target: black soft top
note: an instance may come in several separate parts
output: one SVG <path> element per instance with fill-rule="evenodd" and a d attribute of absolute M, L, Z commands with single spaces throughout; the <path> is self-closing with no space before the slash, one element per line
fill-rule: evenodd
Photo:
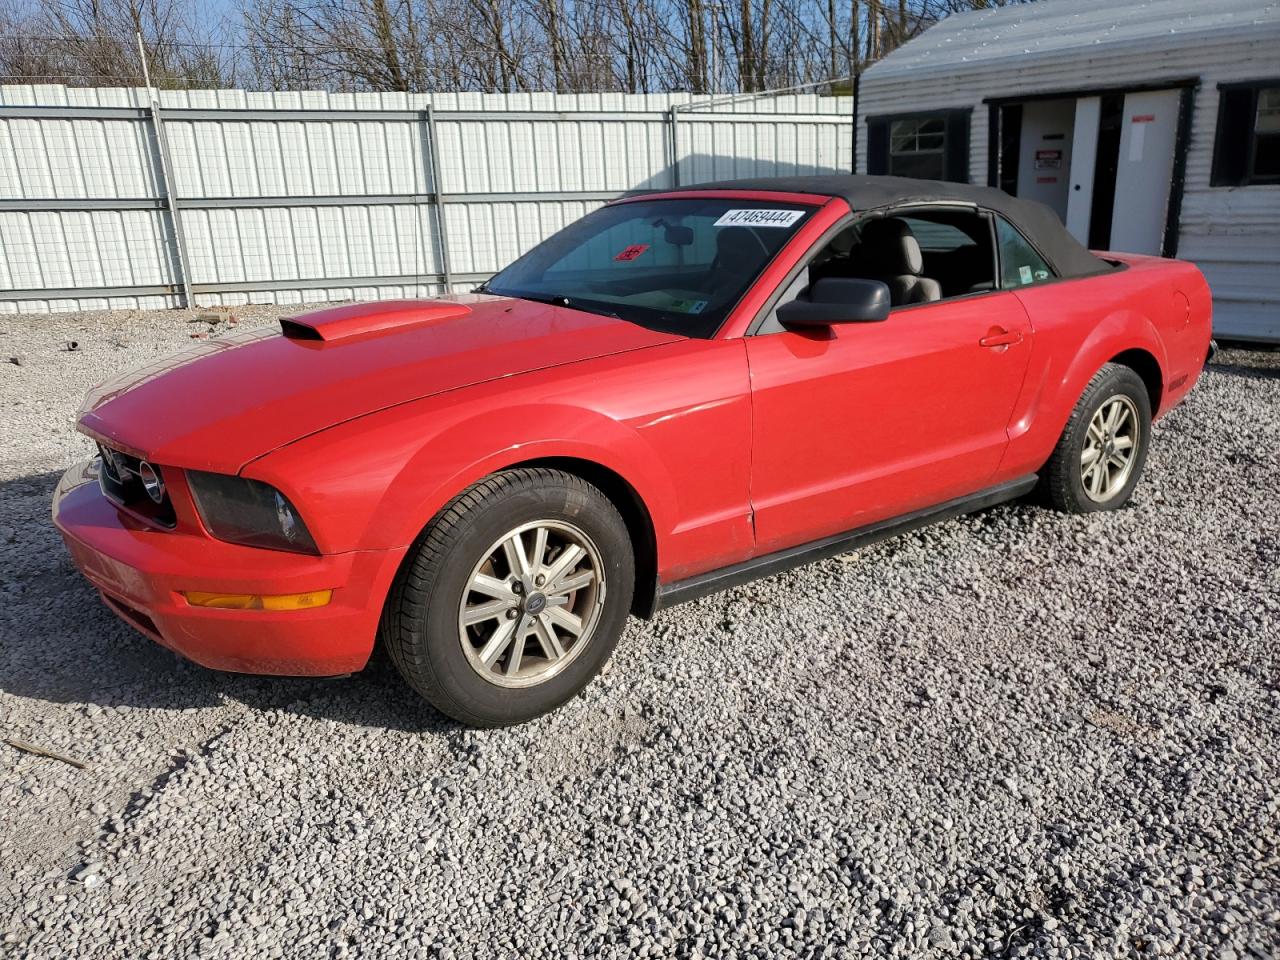
<path fill-rule="evenodd" d="M 1114 269 L 1111 264 L 1093 255 L 1068 232 L 1055 212 L 1041 203 L 1013 197 L 998 189 L 967 184 L 884 176 L 850 175 L 756 178 L 693 184 L 676 189 L 680 191 L 726 189 L 798 193 L 844 198 L 856 213 L 877 213 L 893 207 L 918 203 L 963 203 L 999 213 L 1015 225 L 1049 262 L 1060 277 L 1075 277 L 1096 274 Z"/>

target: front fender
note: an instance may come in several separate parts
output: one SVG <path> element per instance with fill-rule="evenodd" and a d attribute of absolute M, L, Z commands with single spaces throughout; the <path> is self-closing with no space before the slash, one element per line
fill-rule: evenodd
<path fill-rule="evenodd" d="M 323 553 L 408 546 L 451 498 L 485 476 L 509 466 L 549 458 L 582 460 L 614 473 L 633 489 L 652 521 L 660 574 L 676 576 L 743 559 L 751 550 L 749 494 L 750 410 L 745 354 L 741 341 L 683 341 L 630 354 L 491 382 L 402 404 L 331 428 L 278 449 L 249 465 L 242 474 L 276 485 L 298 507 Z"/>
<path fill-rule="evenodd" d="M 662 458 L 638 431 L 596 411 L 559 404 L 534 403 L 484 411 L 462 419 L 436 435 L 407 461 L 392 481 L 367 533 L 369 540 L 409 544 L 450 499 L 484 477 L 502 469 L 533 460 L 560 458 L 583 460 L 605 468 L 625 479 L 646 506 L 657 530 L 673 527 L 677 500 L 671 477 L 662 470 Z M 537 440 L 528 439 L 535 424 Z"/>

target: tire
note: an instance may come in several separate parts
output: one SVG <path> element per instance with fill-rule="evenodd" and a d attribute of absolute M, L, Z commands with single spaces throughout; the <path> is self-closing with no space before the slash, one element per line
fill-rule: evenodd
<path fill-rule="evenodd" d="M 1119 509 L 1130 499 L 1146 460 L 1151 433 L 1151 407 L 1145 383 L 1132 369 L 1118 364 L 1107 364 L 1089 381 L 1041 475 L 1042 496 L 1053 508 L 1070 513 L 1084 513 Z M 1126 450 L 1132 452 L 1121 466 Z M 1121 447 L 1127 439 L 1131 446 Z"/>
<path fill-rule="evenodd" d="M 380 633 L 394 664 L 409 685 L 443 713 L 469 726 L 490 727 L 520 723 L 549 711 L 577 695 L 606 664 L 626 622 L 635 585 L 634 556 L 627 528 L 616 508 L 601 491 L 577 476 L 548 468 L 519 468 L 491 475 L 449 502 L 412 547 L 388 599 Z M 571 632 L 575 618 L 581 634 Z"/>

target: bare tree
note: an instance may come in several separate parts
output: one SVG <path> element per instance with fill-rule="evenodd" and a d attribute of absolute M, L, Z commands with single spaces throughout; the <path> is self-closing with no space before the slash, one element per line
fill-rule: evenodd
<path fill-rule="evenodd" d="M 200 0 L 6 0 L 10 8 L 0 10 L 0 71 L 9 77 L 97 84 L 139 82 L 142 73 L 134 33 L 142 34 L 153 76 L 158 84 L 253 85 L 261 88 L 416 91 L 689 91 L 697 94 L 758 90 L 846 77 L 866 67 L 952 11 L 1002 4 L 1007 0 L 785 0 L 240 0 L 240 22 L 233 32 L 203 22 Z"/>

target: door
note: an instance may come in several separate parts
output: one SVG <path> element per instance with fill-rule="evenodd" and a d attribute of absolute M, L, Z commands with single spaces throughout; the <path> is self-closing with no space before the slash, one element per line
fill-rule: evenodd
<path fill-rule="evenodd" d="M 1164 231 L 1173 171 L 1181 91 L 1173 89 L 1128 94 L 1124 97 L 1111 233 L 1109 248 L 1114 251 L 1158 255 L 1162 252 Z"/>
<path fill-rule="evenodd" d="M 1088 245 L 1095 170 L 1098 148 L 1098 139 L 1101 103 L 1101 97 L 1087 97 L 1076 100 L 1072 140 L 1069 178 L 1070 188 L 1067 199 L 1067 211 L 1065 222 L 1068 231 L 1082 244 Z"/>
<path fill-rule="evenodd" d="M 998 292 L 895 309 L 886 322 L 841 324 L 808 332 L 785 331 L 747 338 L 747 352 L 752 381 L 753 435 L 751 491 L 758 551 L 763 553 L 814 540 L 975 492 L 990 484 L 1008 441 L 1007 426 L 1028 362 L 1031 332 L 1026 313 L 1012 293 Z"/>

